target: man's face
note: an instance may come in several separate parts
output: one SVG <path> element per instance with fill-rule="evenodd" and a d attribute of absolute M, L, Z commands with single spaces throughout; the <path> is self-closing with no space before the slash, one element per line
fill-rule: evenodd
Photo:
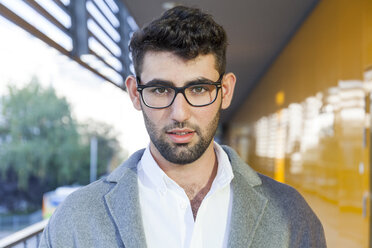
<path fill-rule="evenodd" d="M 135 106 L 138 109 L 142 109 L 146 127 L 150 137 L 150 147 L 153 154 L 160 153 L 163 158 L 172 163 L 177 164 L 187 164 L 196 161 L 208 149 L 213 149 L 212 141 L 218 125 L 219 117 L 222 102 L 221 89 L 218 93 L 216 101 L 209 105 L 202 107 L 194 107 L 188 104 L 186 100 L 182 94 L 178 94 L 171 106 L 163 109 L 153 109 L 146 106 L 139 99 L 139 94 L 130 88 L 130 84 L 127 83 L 129 93 L 136 96 L 131 96 Z M 142 85 L 154 80 L 167 82 L 177 87 L 182 87 L 191 82 L 200 81 L 217 81 L 220 75 L 215 67 L 215 58 L 212 54 L 198 56 L 196 59 L 186 61 L 175 55 L 169 52 L 147 52 L 143 61 L 142 72 L 140 76 Z"/>
<path fill-rule="evenodd" d="M 168 123 L 164 123 L 161 127 L 152 121 L 145 111 L 143 114 L 146 127 L 150 137 L 151 143 L 167 161 L 177 164 L 188 164 L 197 160 L 206 150 L 211 143 L 217 129 L 219 118 L 219 109 L 208 125 L 202 127 L 201 125 L 191 123 L 186 120 L 182 122 L 174 121 Z"/>

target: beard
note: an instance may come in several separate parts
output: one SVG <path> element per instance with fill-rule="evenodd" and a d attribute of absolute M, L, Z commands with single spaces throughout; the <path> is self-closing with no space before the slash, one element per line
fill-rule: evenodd
<path fill-rule="evenodd" d="M 201 157 L 204 153 L 212 141 L 217 129 L 220 116 L 220 108 L 210 123 L 205 127 L 207 127 L 204 131 L 197 125 L 187 122 L 175 122 L 160 129 L 158 129 L 155 123 L 151 121 L 144 111 L 142 111 L 144 117 L 145 125 L 151 141 L 163 157 L 168 161 L 175 164 L 183 165 L 191 163 L 195 161 Z M 180 144 L 171 143 L 170 141 L 167 141 L 166 132 L 174 128 L 189 128 L 195 131 L 195 133 L 199 138 L 195 144 L 184 143 Z"/>

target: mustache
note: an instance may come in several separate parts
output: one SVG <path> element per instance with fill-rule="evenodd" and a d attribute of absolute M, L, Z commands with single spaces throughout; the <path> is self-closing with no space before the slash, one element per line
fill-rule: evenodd
<path fill-rule="evenodd" d="M 196 133 L 200 133 L 200 129 L 199 126 L 196 125 L 188 122 L 187 121 L 183 122 L 174 121 L 173 123 L 168 125 L 163 128 L 164 133 L 165 132 L 172 129 L 175 129 L 180 128 L 178 129 L 186 128 L 190 129 L 195 130 Z"/>

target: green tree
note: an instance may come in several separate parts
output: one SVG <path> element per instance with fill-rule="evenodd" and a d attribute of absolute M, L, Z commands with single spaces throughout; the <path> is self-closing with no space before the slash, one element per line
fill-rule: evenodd
<path fill-rule="evenodd" d="M 117 134 L 115 130 L 109 125 L 104 123 L 91 120 L 83 124 L 79 125 L 79 133 L 81 134 L 82 142 L 84 146 L 83 157 L 90 157 L 90 142 L 91 138 L 96 137 L 98 146 L 97 155 L 97 164 L 99 165 L 97 169 L 97 175 L 99 176 L 104 174 L 108 171 L 118 163 L 118 161 L 123 161 L 127 157 L 127 153 L 122 150 L 117 139 L 116 138 Z M 80 178 L 89 179 L 89 172 L 90 161 L 85 161 L 85 169 L 80 171 L 83 172 L 88 173 L 80 176 Z M 83 181 L 83 184 L 89 182 Z"/>
<path fill-rule="evenodd" d="M 35 77 L 29 84 L 22 88 L 17 88 L 9 85 L 9 94 L 3 97 L 1 102 L 2 108 L 2 118 L 0 118 L 0 173 L 5 190 L 7 187 L 13 196 L 18 195 L 22 200 L 40 206 L 42 193 L 53 189 L 61 185 L 66 185 L 75 183 L 84 184 L 89 183 L 89 137 L 96 136 L 98 140 L 99 150 L 98 175 L 104 174 L 111 159 L 119 152 L 120 148 L 116 139 L 112 134 L 112 129 L 109 125 L 96 124 L 92 120 L 89 125 L 81 126 L 72 118 L 70 106 L 65 98 L 57 96 L 55 91 L 52 87 L 42 88 Z M 10 209 L 16 208 L 6 203 L 7 199 L 4 197 L 0 200 L 0 204 L 7 204 Z M 0 195 L 4 195 L 8 192 L 1 192 L 0 188 Z M 9 189 L 9 185 L 13 185 L 13 188 Z"/>

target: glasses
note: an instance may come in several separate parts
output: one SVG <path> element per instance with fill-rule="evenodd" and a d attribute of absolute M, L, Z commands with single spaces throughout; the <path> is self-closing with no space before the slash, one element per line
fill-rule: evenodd
<path fill-rule="evenodd" d="M 142 100 L 147 107 L 156 109 L 160 109 L 169 107 L 174 101 L 178 93 L 182 93 L 188 103 L 192 106 L 197 107 L 201 107 L 209 105 L 213 103 L 217 99 L 218 92 L 221 87 L 221 83 L 224 73 L 222 73 L 219 78 L 216 82 L 193 82 L 183 87 L 177 87 L 171 86 L 166 82 L 152 82 L 145 84 L 147 85 L 140 84 L 141 81 L 139 77 L 137 77 L 137 91 L 140 93 Z"/>

